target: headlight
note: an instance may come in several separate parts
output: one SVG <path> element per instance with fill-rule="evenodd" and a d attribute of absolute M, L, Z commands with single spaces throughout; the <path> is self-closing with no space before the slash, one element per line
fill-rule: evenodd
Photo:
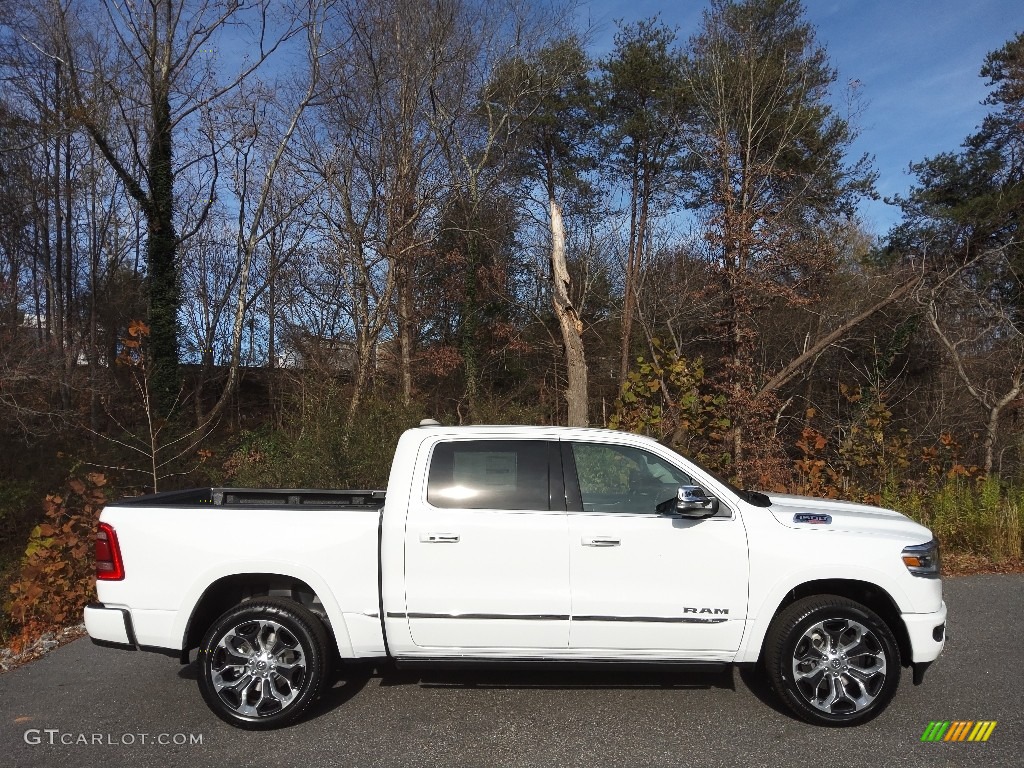
<path fill-rule="evenodd" d="M 940 574 L 940 560 L 939 545 L 937 540 L 933 539 L 924 544 L 909 546 L 902 550 L 902 560 L 912 575 L 929 578 L 938 578 Z"/>

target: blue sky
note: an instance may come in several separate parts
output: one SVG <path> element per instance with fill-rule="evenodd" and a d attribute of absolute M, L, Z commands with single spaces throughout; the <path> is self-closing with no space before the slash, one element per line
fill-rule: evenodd
<path fill-rule="evenodd" d="M 819 42 L 826 47 L 839 74 L 838 86 L 857 80 L 863 108 L 858 123 L 862 133 L 850 152 L 855 158 L 866 152 L 875 156 L 879 194 L 889 196 L 905 192 L 913 180 L 906 171 L 909 163 L 945 151 L 955 150 L 980 122 L 987 109 L 980 104 L 988 91 L 978 73 L 987 52 L 1001 47 L 1018 31 L 1024 30 L 1024 0 L 803 0 L 808 19 L 817 29 Z M 617 19 L 632 22 L 659 14 L 666 23 L 675 27 L 684 42 L 698 27 L 706 0 L 593 0 L 581 8 L 580 21 L 595 25 L 591 52 L 598 57 L 610 51 Z M 880 235 L 899 219 L 899 210 L 880 201 L 865 203 L 861 212 L 866 225 Z"/>

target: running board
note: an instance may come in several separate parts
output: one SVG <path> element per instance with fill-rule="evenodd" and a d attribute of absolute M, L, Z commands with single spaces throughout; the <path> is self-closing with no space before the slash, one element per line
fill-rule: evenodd
<path fill-rule="evenodd" d="M 531 668 L 552 670 L 579 671 L 608 670 L 616 668 L 630 669 L 643 668 L 661 668 L 700 672 L 720 672 L 731 666 L 731 662 L 696 661 L 653 659 L 580 659 L 522 657 L 518 658 L 466 657 L 395 657 L 394 666 L 399 669 L 526 669 Z"/>

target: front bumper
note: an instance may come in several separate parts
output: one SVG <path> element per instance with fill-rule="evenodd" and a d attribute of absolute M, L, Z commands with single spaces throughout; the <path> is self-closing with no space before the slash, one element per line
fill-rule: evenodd
<path fill-rule="evenodd" d="M 107 606 L 101 603 L 91 603 L 84 608 L 84 622 L 90 638 L 97 644 L 119 647 L 128 650 L 136 650 L 137 643 L 132 623 L 130 611 L 126 609 Z"/>
<path fill-rule="evenodd" d="M 902 619 L 907 630 L 911 648 L 911 662 L 916 665 L 929 663 L 935 660 L 940 654 L 944 647 L 946 634 L 945 629 L 947 608 L 944 600 L 939 610 L 933 613 L 919 614 L 902 614 Z"/>

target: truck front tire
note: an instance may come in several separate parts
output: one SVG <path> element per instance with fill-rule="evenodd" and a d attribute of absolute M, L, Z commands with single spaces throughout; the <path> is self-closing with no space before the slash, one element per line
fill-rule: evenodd
<path fill-rule="evenodd" d="M 834 726 L 856 725 L 876 717 L 891 701 L 899 685 L 901 661 L 897 642 L 890 629 L 881 618 L 867 607 L 849 599 L 833 595 L 817 595 L 798 600 L 783 610 L 773 621 L 765 640 L 764 658 L 768 675 L 775 692 L 790 710 L 803 720 L 814 724 Z"/>
<path fill-rule="evenodd" d="M 330 660 L 326 631 L 318 618 L 294 601 L 277 598 L 256 598 L 233 607 L 214 622 L 204 637 L 199 650 L 199 688 L 206 703 L 216 715 L 233 726 L 253 730 L 273 729 L 288 724 L 300 716 L 314 699 L 327 679 Z"/>

